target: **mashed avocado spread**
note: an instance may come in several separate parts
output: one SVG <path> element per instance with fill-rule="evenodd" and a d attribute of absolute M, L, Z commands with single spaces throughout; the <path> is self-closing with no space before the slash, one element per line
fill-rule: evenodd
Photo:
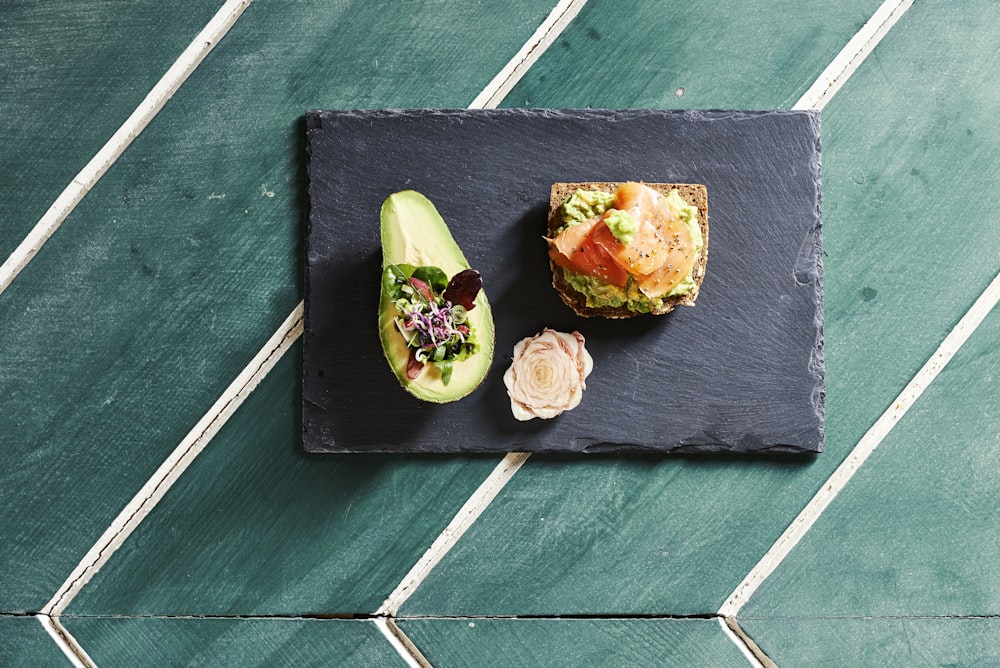
<path fill-rule="evenodd" d="M 578 188 L 562 205 L 562 210 L 564 226 L 560 230 L 573 225 L 581 223 L 589 219 L 602 214 L 610 207 L 614 200 L 614 194 L 595 190 L 587 191 Z"/>
<path fill-rule="evenodd" d="M 587 307 L 625 307 L 633 311 L 644 313 L 661 306 L 666 298 L 690 293 L 697 287 L 690 274 L 669 292 L 659 298 L 651 299 L 642 293 L 630 275 L 624 289 L 605 283 L 599 279 L 564 269 L 564 277 L 573 288 L 584 295 Z M 613 196 L 603 192 L 578 190 L 563 206 L 563 220 L 567 227 L 605 212 L 613 200 Z M 698 222 L 698 208 L 683 201 L 676 189 L 672 190 L 666 198 L 669 205 L 678 215 L 690 231 L 696 256 L 701 252 L 704 242 Z M 637 229 L 637 223 L 632 216 L 622 211 L 632 222 L 633 227 L 627 241 L 623 240 L 609 222 L 609 228 L 622 243 L 628 244 Z M 594 194 L 608 197 L 607 202 L 598 212 L 596 207 L 586 210 L 585 205 L 591 201 L 604 201 L 604 197 L 593 197 Z M 573 218 L 567 212 L 567 206 L 575 198 L 577 202 L 572 205 Z"/>
<path fill-rule="evenodd" d="M 632 215 L 625 211 L 613 209 L 604 217 L 604 222 L 615 237 L 621 244 L 626 245 L 630 244 L 639 228 L 639 223 Z"/>

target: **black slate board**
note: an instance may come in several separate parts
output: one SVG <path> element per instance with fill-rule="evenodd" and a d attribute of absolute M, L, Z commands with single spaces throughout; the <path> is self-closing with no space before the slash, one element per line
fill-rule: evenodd
<path fill-rule="evenodd" d="M 819 112 L 804 111 L 684 111 L 427 110 L 421 111 L 323 111 L 307 113 L 308 214 L 303 379 L 303 445 L 312 452 L 376 452 L 536 451 L 595 452 L 655 451 L 820 452 L 824 444 Z M 551 182 L 626 181 L 705 183 L 709 197 L 710 240 L 707 273 L 696 307 L 620 321 L 577 317 L 552 290 L 544 235 Z M 383 358 L 377 333 L 377 307 L 380 275 L 379 210 L 384 197 L 403 189 L 416 189 L 435 203 L 473 267 L 481 271 L 496 320 L 496 355 L 487 381 L 468 398 L 444 406 L 421 402 L 401 389 Z M 515 342 L 546 327 L 583 333 L 595 362 L 581 406 L 554 419 L 519 422 L 512 417 L 502 378 Z"/>

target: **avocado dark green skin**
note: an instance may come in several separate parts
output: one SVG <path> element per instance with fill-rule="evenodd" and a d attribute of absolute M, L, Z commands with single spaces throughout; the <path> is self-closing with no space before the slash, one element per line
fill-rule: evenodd
<path fill-rule="evenodd" d="M 495 347 L 495 328 L 491 309 L 484 289 L 475 299 L 475 307 L 468 314 L 479 344 L 479 350 L 468 359 L 456 363 L 449 383 L 444 385 L 436 368 L 428 363 L 415 379 L 409 379 L 406 373 L 409 351 L 394 322 L 396 311 L 394 303 L 383 293 L 379 305 L 379 329 L 382 346 L 387 362 L 403 388 L 420 399 L 436 403 L 447 403 L 465 397 L 481 384 L 490 369 Z M 444 221 L 430 200 L 416 191 L 408 190 L 391 194 L 382 205 L 380 219 L 380 233 L 383 256 L 383 269 L 390 264 L 440 267 L 449 278 L 470 266 Z"/>

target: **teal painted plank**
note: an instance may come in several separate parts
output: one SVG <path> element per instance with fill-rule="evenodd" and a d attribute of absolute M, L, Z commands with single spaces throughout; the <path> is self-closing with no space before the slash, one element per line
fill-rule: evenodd
<path fill-rule="evenodd" d="M 329 666 L 385 668 L 406 666 L 405 663 L 371 621 L 335 619 L 187 618 L 69 618 L 62 621 L 100 668 L 132 668 L 136 666 L 201 666 L 253 668 L 301 668 Z"/>
<path fill-rule="evenodd" d="M 748 109 L 791 108 L 833 58 L 882 3 L 876 0 L 773 2 L 729 0 L 696 3 L 589 0 L 572 23 L 505 99 L 502 106 L 622 108 L 733 108 Z"/>
<path fill-rule="evenodd" d="M 403 607 L 403 614 L 628 614 L 633 613 L 712 614 L 752 565 L 750 555 L 763 553 L 773 540 L 763 532 L 745 529 L 781 523 L 782 517 L 765 515 L 759 499 L 746 490 L 761 487 L 773 495 L 770 508 L 794 507 L 796 479 L 809 476 L 808 466 L 714 459 L 640 458 L 573 461 L 533 456 Z M 720 496 L 720 489 L 739 497 L 732 504 Z"/>
<path fill-rule="evenodd" d="M 30 616 L 14 616 L 0 615 L 0 666 L 7 668 L 36 668 L 40 666 L 69 668 L 72 664 L 44 629 L 36 617 Z"/>
<path fill-rule="evenodd" d="M 523 666 L 569 667 L 586 666 L 605 666 L 628 667 L 651 666 L 695 668 L 746 668 L 748 661 L 725 635 L 716 619 L 458 619 L 402 619 L 397 623 L 435 668 Z"/>
<path fill-rule="evenodd" d="M 303 190 L 302 115 L 308 108 L 366 106 L 464 106 L 507 63 L 552 8 L 548 2 L 525 0 L 496 11 L 475 4 L 440 2 L 399 5 L 387 21 L 384 7 L 365 2 L 253 3 L 215 50 L 92 191 L 0 299 L 0 432 L 6 454 L 0 467 L 0 529 L 13 547 L 0 555 L 0 610 L 32 610 L 44 604 L 114 517 L 298 303 Z M 438 481 L 451 479 L 446 470 L 425 472 Z M 398 461 L 386 459 L 381 466 L 393 471 Z M 431 509 L 441 519 L 453 508 Z"/>
<path fill-rule="evenodd" d="M 299 432 L 301 400 L 299 389 L 301 345 L 294 346 L 110 561 L 101 569 L 68 608 L 69 614 L 202 615 L 296 615 L 318 613 L 374 613 L 496 463 L 490 458 L 385 457 L 378 455 L 308 455 L 301 450 Z"/>
<path fill-rule="evenodd" d="M 946 2 L 916 3 L 824 111 L 824 207 L 825 211 L 827 380 L 843 390 L 828 393 L 829 429 L 862 431 L 888 407 L 1000 269 L 1000 240 L 994 223 L 1000 211 L 992 173 L 1000 147 L 1000 121 L 991 110 L 1000 104 L 1000 89 L 980 84 L 1000 67 L 1000 53 L 980 46 L 1000 39 L 995 3 L 982 0 L 965 4 L 959 14 Z M 947 275 L 947 288 L 928 287 L 929 277 Z"/>
<path fill-rule="evenodd" d="M 0 44 L 0 169 L 3 178 L 4 215 L 0 217 L 0 262 L 6 259 L 69 183 L 122 124 L 223 2 L 184 1 L 165 6 L 161 3 L 144 1 L 123 3 L 112 0 L 92 0 L 40 3 L 29 0 L 10 0 L 3 4 L 3 37 Z"/>
<path fill-rule="evenodd" d="M 781 668 L 809 668 L 826 665 L 859 666 L 905 666 L 909 668 L 941 667 L 990 668 L 1000 665 L 1000 647 L 996 642 L 1000 629 L 1000 620 L 975 618 L 848 618 L 792 619 L 741 619 L 741 626 Z"/>
<path fill-rule="evenodd" d="M 996 400 L 1000 378 L 1000 310 L 995 310 L 817 521 L 815 525 L 744 608 L 745 616 L 812 616 L 1000 615 L 1000 568 L 995 557 L 1000 546 L 1000 479 L 1000 450 L 996 447 L 1000 424 L 1000 412 Z"/>
<path fill-rule="evenodd" d="M 991 221 L 1000 216 L 1000 203 L 990 182 L 1000 141 L 1000 124 L 991 110 L 1000 105 L 1000 90 L 978 84 L 1000 67 L 999 53 L 976 45 L 999 36 L 991 2 L 970 4 L 959 18 L 944 3 L 917 3 L 824 110 L 824 220 L 826 243 L 826 376 L 827 452 L 812 460 L 788 461 L 713 459 L 620 460 L 606 459 L 579 461 L 532 458 L 403 608 L 404 614 L 714 613 L 930 355 L 996 273 L 1000 242 Z M 928 293 L 926 276 L 950 276 L 946 290 Z M 961 252 L 941 252 L 952 239 L 961 239 Z M 733 90 L 726 106 L 740 106 L 742 90 Z M 981 395 L 969 399 L 982 412 L 990 400 Z M 642 97 L 623 88 L 622 103 Z"/>

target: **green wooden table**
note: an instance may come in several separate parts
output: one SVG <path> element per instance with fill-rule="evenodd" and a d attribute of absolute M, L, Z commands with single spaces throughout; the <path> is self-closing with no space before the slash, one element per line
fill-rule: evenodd
<path fill-rule="evenodd" d="M 445 1 L 149 2 L 11 0 L 0 7 L 0 194 L 0 453 L 0 666 L 351 665 L 515 666 L 1000 665 L 1000 324 L 998 151 L 1000 147 L 1000 6 L 989 0 L 862 0 L 782 2 Z M 309 108 L 469 107 L 823 109 L 827 452 L 808 461 L 746 458 L 308 456 L 299 445 L 304 113 Z"/>

